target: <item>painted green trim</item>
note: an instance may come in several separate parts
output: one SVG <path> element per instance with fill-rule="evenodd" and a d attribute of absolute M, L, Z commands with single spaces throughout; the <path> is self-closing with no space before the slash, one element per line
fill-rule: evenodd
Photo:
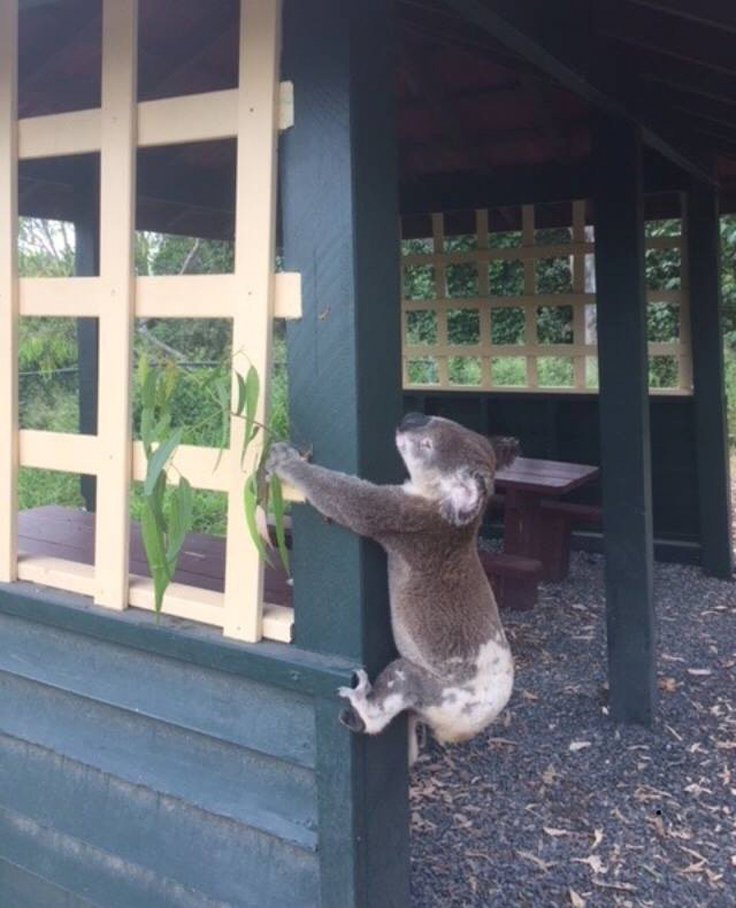
<path fill-rule="evenodd" d="M 333 0 L 287 0 L 285 5 L 283 77 L 294 81 L 296 122 L 284 137 L 280 156 L 283 242 L 286 268 L 302 274 L 303 318 L 287 325 L 293 441 L 313 447 L 315 462 L 381 482 L 396 481 L 402 473 L 395 447 L 395 428 L 401 415 L 398 192 L 390 0 L 362 4 Z M 327 699 L 317 702 L 317 762 L 321 907 L 326 908 L 406 908 L 409 904 L 409 826 L 406 723 L 402 718 L 376 737 L 355 736 L 339 725 L 333 702 Z M 324 522 L 312 508 L 300 506 L 293 508 L 296 643 L 312 650 L 334 652 L 366 664 L 372 677 L 394 656 L 384 555 L 377 545 Z"/>
<path fill-rule="evenodd" d="M 287 335 L 292 441 L 311 449 L 316 463 L 379 482 L 396 481 L 402 473 L 395 447 L 395 428 L 401 416 L 401 390 L 398 183 L 396 161 L 389 3 L 347 4 L 334 0 L 291 0 L 285 4 L 283 77 L 295 83 L 296 123 L 283 137 L 280 153 L 282 225 L 285 268 L 301 273 L 303 317 L 287 324 Z M 383 667 L 392 655 L 384 555 L 377 545 L 324 522 L 310 507 L 295 506 L 293 559 L 296 643 L 308 650 L 337 653 L 367 664 L 372 671 Z"/>
<path fill-rule="evenodd" d="M 82 597 L 24 583 L 0 584 L 0 612 L 140 650 L 243 676 L 302 694 L 330 697 L 338 686 L 350 683 L 354 664 L 338 657 L 310 653 L 291 645 L 266 642 L 247 644 L 226 640 L 219 631 L 195 626 L 189 622 L 164 616 L 158 620 L 148 612 L 132 609 L 121 612 L 109 611 L 92 605 Z"/>
<path fill-rule="evenodd" d="M 408 844 L 409 810 L 407 797 L 408 779 L 405 717 L 399 717 L 381 735 L 373 737 L 353 734 L 338 724 L 333 703 L 323 700 L 316 703 L 319 850 L 321 857 L 321 893 L 320 908 L 406 908 L 410 903 L 408 865 Z M 345 798 L 345 791 L 351 791 L 351 797 Z"/>
<path fill-rule="evenodd" d="M 604 527 L 608 658 L 611 714 L 614 720 L 651 725 L 656 705 L 655 622 L 653 591 L 653 541 L 650 416 L 648 393 L 648 374 L 641 134 L 637 126 L 602 116 L 595 121 L 593 154 L 597 173 L 594 203 L 597 252 L 596 259 L 597 315 L 600 385 L 599 406 Z"/>
<path fill-rule="evenodd" d="M 695 414 L 702 565 L 706 574 L 723 579 L 733 579 L 734 561 L 731 533 L 731 506 L 728 438 L 723 353 L 723 336 L 721 318 L 720 245 L 718 193 L 711 187 L 693 179 L 687 197 L 687 253 L 689 288 L 692 304 L 690 313 L 695 397 Z"/>

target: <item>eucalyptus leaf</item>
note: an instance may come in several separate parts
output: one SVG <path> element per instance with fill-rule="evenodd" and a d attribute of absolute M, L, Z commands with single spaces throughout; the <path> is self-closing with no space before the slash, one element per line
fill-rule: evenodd
<path fill-rule="evenodd" d="M 160 612 L 165 591 L 171 579 L 171 575 L 165 554 L 164 539 L 152 510 L 148 507 L 144 507 L 141 517 L 141 536 L 154 586 L 154 601 L 156 613 Z"/>
<path fill-rule="evenodd" d="M 175 571 L 182 546 L 191 527 L 192 517 L 192 490 L 188 481 L 182 477 L 178 485 L 171 490 L 168 511 L 168 535 L 166 557 L 172 576 Z"/>
<path fill-rule="evenodd" d="M 257 371 L 252 365 L 248 371 L 245 383 L 245 431 L 246 445 L 252 441 L 258 429 L 255 424 L 255 420 L 260 389 L 260 379 Z"/>
<path fill-rule="evenodd" d="M 235 375 L 238 389 L 237 404 L 235 411 L 236 415 L 241 416 L 246 405 L 247 389 L 246 382 L 242 375 L 239 372 L 235 371 Z"/>
<path fill-rule="evenodd" d="M 147 474 L 144 483 L 144 495 L 149 496 L 152 492 L 155 484 L 161 475 L 164 468 L 167 462 L 180 443 L 182 433 L 182 429 L 176 429 L 169 438 L 162 442 L 152 455 L 148 462 Z"/>
<path fill-rule="evenodd" d="M 155 439 L 155 435 L 153 427 L 154 417 L 154 413 L 152 409 L 148 407 L 143 407 L 141 414 L 141 425 L 140 423 L 141 438 L 147 459 L 152 452 L 152 444 Z"/>
<path fill-rule="evenodd" d="M 151 369 L 146 369 L 145 376 L 141 388 L 143 406 L 153 410 L 156 404 L 156 392 L 157 376 L 155 371 Z"/>
<path fill-rule="evenodd" d="M 257 493 L 257 484 L 255 475 L 251 475 L 247 479 L 244 486 L 244 511 L 246 523 L 252 541 L 258 551 L 260 557 L 270 565 L 271 562 L 266 550 L 264 542 L 259 532 L 257 524 L 256 511 L 259 505 Z"/>
<path fill-rule="evenodd" d="M 276 475 L 272 475 L 270 482 L 270 493 L 271 505 L 274 516 L 277 546 L 280 558 L 285 571 L 289 574 L 290 570 L 289 555 L 286 540 L 284 521 L 285 515 L 283 493 L 281 480 Z"/>

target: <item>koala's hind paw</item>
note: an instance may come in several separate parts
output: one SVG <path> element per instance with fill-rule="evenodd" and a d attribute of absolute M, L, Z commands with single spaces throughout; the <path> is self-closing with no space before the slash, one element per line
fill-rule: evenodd
<path fill-rule="evenodd" d="M 349 707 L 341 711 L 339 718 L 340 723 L 349 729 L 350 731 L 358 733 L 364 732 L 366 728 L 364 721 L 352 707 Z"/>
<path fill-rule="evenodd" d="M 365 722 L 356 708 L 357 703 L 365 704 L 365 700 L 372 688 L 367 673 L 362 668 L 354 672 L 356 687 L 340 687 L 337 692 L 339 696 L 349 701 L 351 705 L 340 712 L 339 721 L 353 732 L 363 732 L 367 729 Z"/>

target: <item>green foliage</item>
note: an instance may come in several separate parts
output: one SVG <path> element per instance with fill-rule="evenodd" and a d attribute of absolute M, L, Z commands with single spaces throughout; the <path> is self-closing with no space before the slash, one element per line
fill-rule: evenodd
<path fill-rule="evenodd" d="M 448 375 L 450 383 L 454 385 L 469 386 L 477 386 L 481 384 L 482 378 L 482 368 L 480 358 L 474 357 L 463 356 L 461 357 L 449 357 L 448 362 Z"/>
<path fill-rule="evenodd" d="M 573 343 L 573 311 L 572 306 L 542 306 L 537 308 L 537 330 L 539 342 L 543 344 L 552 344 L 556 345 L 569 344 Z"/>
<path fill-rule="evenodd" d="M 409 345 L 437 344 L 437 313 L 427 310 L 415 310 L 407 312 L 406 320 L 407 326 L 407 341 Z"/>
<path fill-rule="evenodd" d="M 572 292 L 572 274 L 569 256 L 562 258 L 549 258 L 536 260 L 535 267 L 537 292 L 547 294 Z"/>
<path fill-rule="evenodd" d="M 730 441 L 732 446 L 736 448 L 736 351 L 731 347 L 727 345 L 725 359 L 725 378 L 728 412 L 728 420 Z"/>
<path fill-rule="evenodd" d="M 651 290 L 672 290 L 679 289 L 681 285 L 681 258 L 679 250 L 675 249 L 665 250 L 649 249 L 645 255 L 646 277 L 647 288 Z"/>
<path fill-rule="evenodd" d="M 181 377 L 186 375 L 172 360 L 155 367 L 144 353 L 139 359 L 136 384 L 140 407 L 138 424 L 147 464 L 145 481 L 134 492 L 135 511 L 140 520 L 142 542 L 154 585 L 156 613 L 160 612 L 166 590 L 174 575 L 184 540 L 194 526 L 194 493 L 187 479 L 180 475 L 177 485 L 167 484 L 167 468 L 185 436 L 185 427 L 174 427 L 173 402 Z M 188 424 L 193 433 L 216 421 L 226 427 L 232 414 L 244 420 L 243 444 L 240 456 L 244 463 L 250 443 L 262 432 L 264 440 L 257 466 L 246 475 L 244 486 L 244 517 L 252 540 L 262 558 L 269 560 L 264 537 L 265 517 L 269 502 L 275 519 L 278 552 L 287 571 L 289 562 L 284 529 L 285 507 L 280 482 L 275 476 L 266 482 L 264 465 L 271 442 L 271 432 L 255 420 L 260 392 L 260 380 L 257 372 L 251 365 L 245 376 L 234 370 L 238 394 L 234 411 L 230 405 L 231 373 L 221 371 L 205 378 L 211 401 L 217 404 L 199 426 Z M 223 448 L 228 442 L 226 435 L 220 440 Z"/>
<path fill-rule="evenodd" d="M 257 463 L 246 475 L 243 492 L 244 514 L 247 527 L 253 543 L 257 549 L 261 558 L 270 563 L 266 545 L 271 545 L 266 527 L 266 514 L 270 510 L 274 518 L 279 556 L 288 574 L 289 562 L 284 529 L 285 508 L 280 479 L 275 476 L 268 478 L 265 471 L 265 465 L 273 439 L 270 428 L 256 421 L 256 413 L 260 392 L 260 378 L 255 368 L 251 364 L 245 376 L 234 370 L 238 390 L 237 403 L 232 414 L 244 420 L 243 443 L 240 458 L 241 464 L 245 463 L 249 447 L 258 434 L 262 433 L 263 441 Z M 229 393 L 229 383 L 222 382 L 217 393 L 219 400 Z"/>
<path fill-rule="evenodd" d="M 491 318 L 491 341 L 493 345 L 520 345 L 524 343 L 525 329 L 525 314 L 523 308 L 507 308 L 492 309 Z"/>
<path fill-rule="evenodd" d="M 649 304 L 648 311 L 648 341 L 654 343 L 658 342 L 662 343 L 675 342 L 679 339 L 679 307 L 665 302 L 654 302 Z"/>
<path fill-rule="evenodd" d="M 152 368 L 147 357 L 143 355 L 139 361 L 137 376 L 142 401 L 140 432 L 147 464 L 146 476 L 143 485 L 143 502 L 141 512 L 141 536 L 150 572 L 153 580 L 156 612 L 160 612 L 165 592 L 174 575 L 184 540 L 192 525 L 192 489 L 185 477 L 180 475 L 178 485 L 168 488 L 166 468 L 181 440 L 183 430 L 172 428 L 170 402 L 178 380 L 178 370 L 170 362 L 161 369 Z"/>
<path fill-rule="evenodd" d="M 541 388 L 565 388 L 574 386 L 574 366 L 571 358 L 557 356 L 543 357 L 539 356 L 537 360 L 538 383 Z"/>
<path fill-rule="evenodd" d="M 501 387 L 521 387 L 525 386 L 527 382 L 526 361 L 525 357 L 498 357 L 492 359 L 491 365 L 492 377 L 494 385 Z"/>
<path fill-rule="evenodd" d="M 21 277 L 64 277 L 74 274 L 74 230 L 73 225 L 63 222 L 37 218 L 21 217 L 19 221 L 18 242 L 18 268 Z"/>
<path fill-rule="evenodd" d="M 723 302 L 724 330 L 727 347 L 732 352 L 736 351 L 736 215 L 728 215 L 721 218 L 722 261 L 721 282 Z"/>
<path fill-rule="evenodd" d="M 136 272 L 140 275 L 158 275 L 231 273 L 234 268 L 234 250 L 233 243 L 229 241 L 208 240 L 197 238 L 147 232 L 139 232 L 136 236 Z"/>
<path fill-rule="evenodd" d="M 56 370 L 76 366 L 78 358 L 75 320 L 70 318 L 44 318 L 21 318 L 19 326 L 19 368 L 21 372 L 39 372 L 48 377 Z"/>
<path fill-rule="evenodd" d="M 24 510 L 51 504 L 72 508 L 82 508 L 84 504 L 80 490 L 79 477 L 73 474 L 54 471 L 22 467 L 19 471 L 18 484 L 19 509 Z"/>
<path fill-rule="evenodd" d="M 448 340 L 451 345 L 471 345 L 480 343 L 480 314 L 478 310 L 468 309 L 448 310 L 447 317 L 447 326 Z"/>
<path fill-rule="evenodd" d="M 523 263 L 519 260 L 510 260 L 508 261 L 492 261 L 489 266 L 489 285 L 491 294 L 498 296 L 518 296 L 524 294 L 524 270 Z"/>

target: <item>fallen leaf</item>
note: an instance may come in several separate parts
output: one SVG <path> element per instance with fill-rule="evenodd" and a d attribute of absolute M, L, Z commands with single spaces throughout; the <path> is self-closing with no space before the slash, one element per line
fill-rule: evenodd
<path fill-rule="evenodd" d="M 601 859 L 598 855 L 592 854 L 585 858 L 572 858 L 571 861 L 581 863 L 588 865 L 595 874 L 603 874 L 607 873 L 607 869 L 603 864 Z"/>
<path fill-rule="evenodd" d="M 530 852 L 518 850 L 516 855 L 532 863 L 546 873 L 557 862 L 547 862 Z"/>
<path fill-rule="evenodd" d="M 591 848 L 596 849 L 603 839 L 604 834 L 602 829 L 599 828 L 594 830 L 594 841 Z"/>
<path fill-rule="evenodd" d="M 559 837 L 563 836 L 574 835 L 574 833 L 568 830 L 561 829 L 550 827 L 543 827 L 543 831 L 547 834 L 553 837 Z"/>
<path fill-rule="evenodd" d="M 658 679 L 657 685 L 659 690 L 668 693 L 673 693 L 677 691 L 677 682 L 675 678 L 671 677 L 662 677 Z"/>
<path fill-rule="evenodd" d="M 605 889 L 616 890 L 626 892 L 635 892 L 637 891 L 635 886 L 631 884 L 621 882 L 617 883 L 608 883 L 594 878 L 592 882 L 597 887 Z M 623 904 L 631 904 L 630 902 Z"/>
<path fill-rule="evenodd" d="M 689 675 L 696 676 L 708 676 L 712 674 L 712 670 L 705 668 L 688 668 L 687 671 Z"/>
<path fill-rule="evenodd" d="M 703 873 L 705 869 L 705 863 L 702 861 L 695 863 L 693 863 L 684 868 L 679 869 L 677 872 L 684 874 L 696 874 Z"/>
<path fill-rule="evenodd" d="M 588 741 L 574 741 L 569 744 L 569 751 L 576 752 L 581 750 L 592 746 L 592 742 Z"/>
<path fill-rule="evenodd" d="M 569 887 L 569 893 L 570 903 L 573 908 L 586 908 L 586 901 L 573 889 Z"/>

